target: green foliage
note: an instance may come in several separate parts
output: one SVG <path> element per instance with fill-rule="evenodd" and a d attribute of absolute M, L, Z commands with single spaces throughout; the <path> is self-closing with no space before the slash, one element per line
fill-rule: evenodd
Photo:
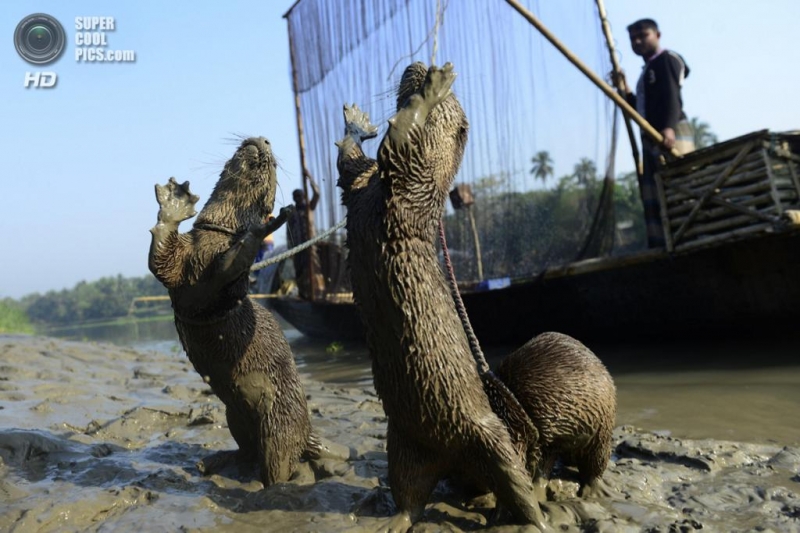
<path fill-rule="evenodd" d="M 506 179 L 499 176 L 489 176 L 479 180 L 473 186 L 475 203 L 472 208 L 478 231 L 485 278 L 527 276 L 535 274 L 546 268 L 571 262 L 575 259 L 585 240 L 599 199 L 603 181 L 598 175 L 595 163 L 586 157 L 575 165 L 573 173 L 560 177 L 553 188 L 515 192 Z M 614 254 L 645 248 L 645 229 L 638 185 L 635 172 L 617 177 L 613 197 L 617 225 Z M 477 271 L 471 227 L 465 209 L 446 216 L 446 235 L 452 260 L 458 280 L 477 280 Z"/>
<path fill-rule="evenodd" d="M 636 173 L 633 171 L 628 173 L 617 176 L 615 181 L 614 198 L 615 213 L 617 225 L 617 232 L 615 244 L 615 249 L 617 253 L 627 252 L 646 248 L 646 229 L 644 219 L 644 213 Z"/>
<path fill-rule="evenodd" d="M 166 295 L 166 290 L 154 276 L 148 275 L 137 278 L 127 278 L 120 275 L 114 277 L 105 277 L 93 282 L 80 281 L 74 288 L 57 291 L 50 291 L 42 295 L 37 293 L 23 297 L 20 302 L 20 306 L 34 324 L 57 325 L 71 324 L 93 320 L 110 319 L 127 315 L 133 298 L 139 296 Z"/>
<path fill-rule="evenodd" d="M 692 117 L 689 122 L 693 130 L 695 149 L 700 149 L 717 143 L 718 141 L 717 135 L 712 132 L 708 123 L 699 121 L 701 120 L 697 117 Z"/>
<path fill-rule="evenodd" d="M 326 347 L 325 351 L 330 354 L 332 354 L 340 352 L 344 349 L 344 345 L 341 343 L 337 341 L 333 341 Z"/>
<path fill-rule="evenodd" d="M 552 177 L 554 172 L 553 165 L 553 161 L 548 151 L 539 151 L 531 160 L 532 166 L 530 173 L 543 182 L 541 183 L 547 183 L 548 178 Z"/>
<path fill-rule="evenodd" d="M 34 329 L 20 304 L 7 298 L 0 301 L 0 333 L 23 333 L 30 334 L 34 333 Z"/>

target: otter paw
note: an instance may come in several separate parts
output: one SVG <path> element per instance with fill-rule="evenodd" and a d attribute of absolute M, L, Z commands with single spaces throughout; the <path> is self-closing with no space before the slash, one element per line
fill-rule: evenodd
<path fill-rule="evenodd" d="M 452 63 L 448 62 L 441 68 L 433 66 L 429 69 L 424 83 L 422 89 L 422 94 L 425 101 L 434 106 L 442 101 L 451 94 L 451 88 L 457 75 L 454 71 Z"/>
<path fill-rule="evenodd" d="M 192 194 L 189 188 L 189 182 L 186 181 L 182 184 L 178 184 L 174 177 L 170 177 L 168 182 L 165 186 L 155 185 L 156 198 L 160 206 L 158 217 L 159 222 L 170 222 L 177 223 L 188 219 L 196 215 L 195 205 L 200 198 L 196 195 Z"/>
<path fill-rule="evenodd" d="M 351 136 L 362 141 L 373 138 L 377 136 L 377 126 L 372 124 L 367 113 L 363 111 L 355 103 L 350 106 L 346 105 L 342 108 L 345 121 L 345 134 Z"/>
<path fill-rule="evenodd" d="M 279 214 L 278 218 L 285 220 L 295 212 L 295 206 L 293 205 L 288 205 L 283 207 L 279 210 Z"/>

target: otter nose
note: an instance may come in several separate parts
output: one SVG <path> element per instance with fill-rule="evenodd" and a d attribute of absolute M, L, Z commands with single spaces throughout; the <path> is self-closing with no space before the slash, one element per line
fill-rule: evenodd
<path fill-rule="evenodd" d="M 270 147 L 270 143 L 266 138 L 262 137 L 251 137 L 247 139 L 242 143 L 242 147 L 252 146 L 260 150 L 267 149 Z"/>

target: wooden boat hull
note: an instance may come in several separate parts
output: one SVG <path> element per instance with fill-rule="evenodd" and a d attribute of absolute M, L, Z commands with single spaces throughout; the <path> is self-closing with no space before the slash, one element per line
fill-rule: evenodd
<path fill-rule="evenodd" d="M 363 326 L 357 309 L 353 303 L 311 302 L 296 297 L 288 296 L 283 298 L 272 298 L 266 301 L 266 305 L 276 312 L 285 320 L 306 336 L 330 341 L 363 340 L 364 336 Z"/>
<path fill-rule="evenodd" d="M 781 233 L 756 235 L 722 243 L 675 252 L 651 251 L 624 257 L 587 260 L 547 271 L 535 279 L 514 282 L 507 288 L 483 291 L 463 291 L 462 296 L 475 332 L 482 344 L 519 344 L 544 331 L 559 331 L 583 340 L 604 340 L 619 342 L 636 339 L 739 338 L 800 337 L 800 230 L 791 230 Z M 356 307 L 350 303 L 312 303 L 288 298 L 271 300 L 271 305 L 281 316 L 306 335 L 332 340 L 363 339 L 363 330 Z"/>

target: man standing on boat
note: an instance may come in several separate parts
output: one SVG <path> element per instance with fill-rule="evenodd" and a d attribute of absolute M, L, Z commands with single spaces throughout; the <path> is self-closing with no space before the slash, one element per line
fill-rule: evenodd
<path fill-rule="evenodd" d="M 637 84 L 635 94 L 628 88 L 623 76 L 623 82 L 629 103 L 664 137 L 663 146 L 659 147 L 649 138 L 642 136 L 642 153 L 643 173 L 639 185 L 644 208 L 647 233 L 648 246 L 652 248 L 663 247 L 665 242 L 654 175 L 661 163 L 661 151 L 674 149 L 681 155 L 694 150 L 693 133 L 683 109 L 681 87 L 690 70 L 682 57 L 673 51 L 660 48 L 660 32 L 656 22 L 651 19 L 640 19 L 627 27 L 633 52 L 643 58 L 645 63 Z"/>
<path fill-rule="evenodd" d="M 301 188 L 293 191 L 294 211 L 287 220 L 287 239 L 289 247 L 297 246 L 307 241 L 313 237 L 313 212 L 318 204 L 319 196 L 319 188 L 309 172 L 305 171 L 304 175 L 308 180 L 313 192 L 310 202 L 306 203 L 306 196 Z M 320 295 L 323 289 L 323 280 L 320 263 L 315 246 L 297 253 L 293 257 L 295 275 L 299 296 L 304 299 L 312 299 Z M 313 270 L 313 285 L 312 282 L 312 274 L 309 270 Z"/>

